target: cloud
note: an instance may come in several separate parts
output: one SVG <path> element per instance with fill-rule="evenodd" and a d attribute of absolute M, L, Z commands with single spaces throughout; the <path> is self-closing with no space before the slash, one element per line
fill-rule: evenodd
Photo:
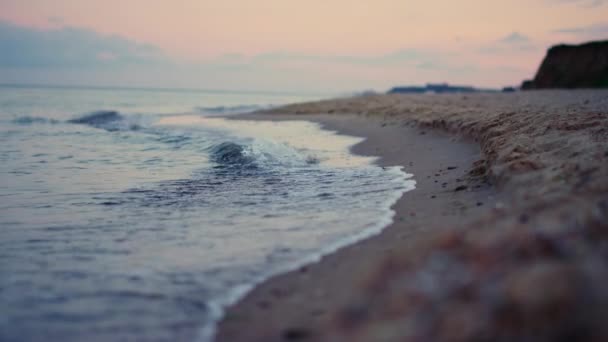
<path fill-rule="evenodd" d="M 396 84 L 423 84 L 429 82 L 446 82 L 490 86 L 497 74 L 501 79 L 500 83 L 509 84 L 525 75 L 504 72 L 502 62 L 497 66 L 489 62 L 501 56 L 498 52 L 491 58 L 480 58 L 471 47 L 460 44 L 433 49 L 412 47 L 374 55 L 331 55 L 292 51 L 271 51 L 251 56 L 236 53 L 228 54 L 209 60 L 190 62 L 173 60 L 159 47 L 140 43 L 118 36 L 103 35 L 89 29 L 61 27 L 43 30 L 0 22 L 0 83 L 20 83 L 109 86 L 199 88 L 245 90 L 334 91 L 353 90 L 373 87 L 377 89 L 388 88 Z M 509 57 L 519 54 L 530 45 L 530 39 L 521 33 L 515 32 L 494 41 L 491 45 L 505 50 Z M 507 67 L 517 63 L 508 58 L 505 63 Z"/>
<path fill-rule="evenodd" d="M 591 25 L 585 26 L 573 27 L 557 29 L 551 32 L 557 34 L 561 34 L 575 37 L 581 39 L 608 39 L 608 23 L 596 23 Z"/>
<path fill-rule="evenodd" d="M 62 28 L 47 30 L 39 30 L 31 28 L 18 26 L 0 21 L 0 67 L 35 67 L 39 68 L 62 67 L 106 67 L 167 62 L 167 59 L 159 48 L 151 45 L 138 43 L 118 36 L 104 36 L 90 30 L 79 28 Z"/>
<path fill-rule="evenodd" d="M 518 44 L 527 43 L 531 41 L 532 40 L 528 37 L 518 32 L 514 32 L 500 39 L 499 40 L 500 43 L 511 44 Z"/>
<path fill-rule="evenodd" d="M 47 18 L 48 23 L 52 25 L 56 25 L 60 26 L 65 24 L 63 18 L 59 16 L 51 16 Z"/>
<path fill-rule="evenodd" d="M 454 54 L 446 51 L 439 51 L 428 49 L 421 49 L 407 48 L 384 54 L 372 55 L 321 55 L 293 52 L 289 52 L 277 51 L 264 53 L 248 57 L 240 54 L 230 54 L 224 55 L 212 62 L 219 65 L 234 66 L 259 66 L 280 65 L 300 63 L 335 64 L 357 66 L 375 67 L 380 66 L 384 67 L 391 66 L 417 65 L 421 63 L 431 63 L 437 65 L 447 63 Z"/>
<path fill-rule="evenodd" d="M 572 4 L 580 7 L 589 8 L 594 8 L 605 5 L 608 1 L 608 0 L 547 0 L 548 3 L 553 4 Z"/>
<path fill-rule="evenodd" d="M 534 52 L 538 50 L 538 47 L 531 38 L 519 32 L 515 31 L 494 41 L 488 42 L 478 47 L 475 51 L 487 55 L 507 55 L 515 53 L 523 53 Z"/>
<path fill-rule="evenodd" d="M 24 27 L 0 21 L 0 59 L 0 67 L 9 68 L 24 68 L 28 67 L 45 68 L 77 67 L 92 69 L 97 68 L 139 66 L 153 64 L 168 68 L 173 64 L 181 64 L 180 68 L 188 66 L 198 69 L 212 68 L 238 70 L 277 66 L 289 66 L 307 64 L 316 64 L 321 65 L 334 64 L 367 67 L 416 65 L 435 66 L 446 65 L 451 57 L 449 52 L 426 49 L 407 48 L 388 53 L 375 55 L 320 55 L 305 53 L 277 51 L 248 56 L 240 54 L 227 54 L 208 62 L 180 63 L 170 60 L 160 48 L 151 45 L 138 43 L 119 36 L 102 35 L 94 31 L 82 28 L 69 28 L 63 27 L 46 30 Z M 55 22 L 60 22 L 60 18 L 53 18 Z"/>

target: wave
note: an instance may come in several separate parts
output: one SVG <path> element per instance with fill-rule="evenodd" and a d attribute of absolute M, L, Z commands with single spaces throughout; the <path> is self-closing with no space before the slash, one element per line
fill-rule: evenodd
<path fill-rule="evenodd" d="M 299 151 L 289 146 L 260 139 L 254 139 L 245 144 L 241 144 L 230 141 L 214 145 L 206 150 L 210 155 L 210 160 L 215 163 L 221 168 L 226 167 L 248 169 L 270 169 L 285 168 L 289 169 L 298 168 L 306 168 L 320 163 L 321 161 L 319 157 L 308 152 Z"/>
<path fill-rule="evenodd" d="M 86 125 L 97 128 L 104 129 L 108 131 L 113 131 L 136 130 L 141 129 L 140 125 L 127 119 L 122 115 L 119 112 L 110 110 L 101 110 L 86 114 L 80 117 L 66 121 L 69 123 Z"/>
<path fill-rule="evenodd" d="M 210 147 L 210 159 L 214 162 L 222 166 L 235 167 L 255 167 L 255 159 L 249 151 L 244 146 L 231 142 L 223 142 L 223 143 Z"/>
<path fill-rule="evenodd" d="M 118 112 L 114 111 L 103 111 L 97 111 L 90 113 L 78 118 L 68 120 L 69 123 L 89 125 L 95 127 L 103 127 L 109 124 L 124 119 Z"/>
<path fill-rule="evenodd" d="M 24 117 L 18 117 L 12 120 L 11 122 L 15 124 L 23 125 L 38 124 L 56 124 L 60 122 L 57 120 L 40 117 L 26 116 L 22 116 Z"/>

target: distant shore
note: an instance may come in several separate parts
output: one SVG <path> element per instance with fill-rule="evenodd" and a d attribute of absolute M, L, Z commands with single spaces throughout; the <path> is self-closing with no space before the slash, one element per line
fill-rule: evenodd
<path fill-rule="evenodd" d="M 608 91 L 577 90 L 435 95 L 375 95 L 291 105 L 254 114 L 248 118 L 279 120 L 301 119 L 315 121 L 339 132 L 368 138 L 353 152 L 381 157 L 380 165 L 402 165 L 418 182 L 416 191 L 407 192 L 395 206 L 395 222 L 380 235 L 327 256 L 320 262 L 268 280 L 230 309 L 219 327 L 217 341 L 407 341 L 448 340 L 452 341 L 533 339 L 547 342 L 562 337 L 604 340 L 608 333 L 602 322 L 608 311 L 608 292 L 603 285 L 608 279 Z"/>

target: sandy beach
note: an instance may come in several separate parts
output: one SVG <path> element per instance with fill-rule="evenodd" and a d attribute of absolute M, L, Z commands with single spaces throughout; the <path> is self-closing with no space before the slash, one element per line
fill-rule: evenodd
<path fill-rule="evenodd" d="M 104 342 L 108 341 L 201 342 L 608 342 L 608 0 L 468 1 L 290 1 L 0 0 L 0 342 Z"/>
<path fill-rule="evenodd" d="M 608 91 L 577 90 L 437 95 L 377 95 L 292 105 L 254 114 L 255 118 L 269 120 L 309 119 L 341 133 L 368 138 L 353 149 L 356 154 L 380 156 L 382 166 L 402 165 L 417 181 L 417 189 L 406 193 L 395 206 L 395 221 L 381 234 L 323 258 L 322 262 L 267 280 L 229 310 L 219 327 L 217 341 L 503 341 L 520 340 L 553 341 L 558 339 L 602 341 L 608 338 L 603 321 L 608 309 L 608 293 L 603 286 L 608 276 Z"/>

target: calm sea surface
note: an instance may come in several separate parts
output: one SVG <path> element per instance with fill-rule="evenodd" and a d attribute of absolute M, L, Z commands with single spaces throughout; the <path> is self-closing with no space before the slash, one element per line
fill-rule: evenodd
<path fill-rule="evenodd" d="M 379 231 L 391 221 L 390 205 L 404 192 L 413 188 L 415 183 L 398 167 L 384 169 L 373 164 L 373 159 L 351 155 L 348 148 L 362 139 L 337 135 L 309 122 L 271 122 L 227 120 L 216 116 L 315 98 L 308 96 L 268 94 L 179 91 L 0 87 L 0 341 L 116 341 L 121 340 L 164 341 L 203 341 L 211 339 L 215 322 L 221 317 L 223 308 L 266 277 L 314 260 L 320 255 Z"/>

